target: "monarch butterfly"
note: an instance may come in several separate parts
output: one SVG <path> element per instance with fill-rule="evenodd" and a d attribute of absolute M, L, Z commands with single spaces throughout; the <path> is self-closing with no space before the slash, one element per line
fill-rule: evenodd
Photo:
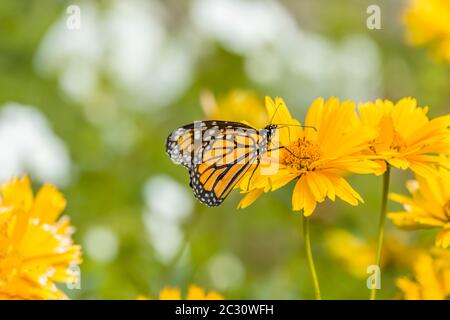
<path fill-rule="evenodd" d="M 212 120 L 195 122 L 176 129 L 168 137 L 166 143 L 166 151 L 174 163 L 181 164 L 189 170 L 190 180 L 190 185 L 194 192 L 195 197 L 201 202 L 211 207 L 219 206 L 236 185 L 252 167 L 256 170 L 261 160 L 262 155 L 269 151 L 269 146 L 278 126 L 271 124 L 259 130 L 243 123 L 227 121 Z"/>

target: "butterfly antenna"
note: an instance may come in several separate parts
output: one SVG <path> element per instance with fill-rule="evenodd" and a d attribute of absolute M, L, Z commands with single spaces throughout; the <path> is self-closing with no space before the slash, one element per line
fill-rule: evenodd
<path fill-rule="evenodd" d="M 276 108 L 270 122 L 270 124 L 272 124 L 275 116 L 277 114 L 278 110 L 281 105 L 281 103 L 279 103 Z"/>
<path fill-rule="evenodd" d="M 310 128 L 314 129 L 316 132 L 318 131 L 316 127 L 312 126 L 297 125 L 293 124 L 277 124 L 277 126 L 285 126 L 285 127 L 292 126 L 298 126 L 304 128 Z M 270 124 L 272 124 L 275 116 L 276 116 L 277 112 L 281 105 L 281 103 L 279 103 L 276 108 L 271 119 Z M 281 127 L 277 127 L 279 128 Z"/>
<path fill-rule="evenodd" d="M 301 125 L 293 124 L 277 124 L 281 127 L 277 127 L 280 128 L 284 127 L 295 126 L 305 128 L 309 128 L 313 129 L 317 132 L 318 131 L 316 127 L 312 126 Z"/>

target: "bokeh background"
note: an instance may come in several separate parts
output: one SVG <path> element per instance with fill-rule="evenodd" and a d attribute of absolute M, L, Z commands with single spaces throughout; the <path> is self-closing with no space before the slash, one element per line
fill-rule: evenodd
<path fill-rule="evenodd" d="M 291 187 L 264 196 L 248 209 L 236 210 L 240 195 L 234 192 L 219 208 L 209 209 L 195 201 L 188 186 L 188 175 L 183 168 L 172 164 L 164 151 L 165 138 L 173 128 L 205 117 L 199 102 L 201 93 L 208 90 L 219 98 L 236 89 L 248 90 L 259 96 L 282 96 L 296 117 L 301 119 L 310 103 L 319 96 L 363 101 L 378 98 L 398 99 L 405 96 L 416 97 L 420 105 L 429 105 L 432 117 L 450 112 L 450 73 L 448 67 L 437 62 L 425 50 L 407 46 L 401 15 L 406 1 L 346 0 L 277 0 L 55 1 L 8 0 L 0 2 L 0 180 L 4 181 L 14 175 L 28 173 L 36 186 L 49 181 L 61 188 L 68 201 L 67 214 L 76 228 L 75 241 L 84 247 L 80 290 L 65 290 L 70 297 L 78 299 L 134 299 L 140 293 L 154 298 L 165 285 L 175 285 L 185 289 L 191 282 L 220 292 L 228 299 L 305 299 L 314 297 L 300 231 L 300 216 L 291 212 Z M 367 299 L 365 266 L 372 258 L 378 218 L 381 178 L 356 175 L 349 180 L 367 202 L 354 209 L 340 201 L 320 205 L 313 218 L 313 248 L 324 298 Z M 393 279 L 411 272 L 410 253 L 418 247 L 432 245 L 435 231 L 408 233 L 396 230 L 389 221 L 381 298 L 395 298 L 398 292 Z M 382 30 L 370 30 L 366 27 L 367 7 L 372 4 L 380 5 Z M 73 31 L 67 27 L 69 5 L 78 5 L 81 10 L 81 28 Z M 394 171 L 391 190 L 406 194 L 403 182 L 411 176 Z"/>

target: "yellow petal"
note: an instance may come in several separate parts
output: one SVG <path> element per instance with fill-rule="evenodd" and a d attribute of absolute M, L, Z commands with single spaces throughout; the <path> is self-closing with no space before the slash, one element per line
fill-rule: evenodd
<path fill-rule="evenodd" d="M 412 230 L 420 228 L 433 227 L 437 227 L 442 226 L 442 222 L 436 219 L 424 217 L 412 211 L 408 212 L 400 211 L 402 212 L 392 212 L 387 215 L 392 222 L 399 227 L 406 229 L 412 229 Z"/>
<path fill-rule="evenodd" d="M 202 288 L 196 285 L 190 285 L 188 290 L 187 297 L 186 295 L 187 300 L 204 300 L 205 296 L 205 290 Z"/>
<path fill-rule="evenodd" d="M 436 238 L 435 245 L 438 247 L 444 248 L 445 249 L 449 247 L 450 246 L 450 223 L 448 223 L 449 227 L 445 228 L 439 232 Z"/>
<path fill-rule="evenodd" d="M 432 300 L 436 299 L 440 300 L 445 299 L 445 294 L 442 289 L 440 285 L 434 264 L 432 258 L 428 255 L 425 254 L 418 257 L 414 267 L 415 274 L 417 281 L 422 287 L 422 296 L 424 300 L 432 299 Z"/>
<path fill-rule="evenodd" d="M 326 168 L 338 169 L 352 173 L 363 174 L 368 174 L 377 173 L 381 171 L 384 172 L 386 167 L 382 167 L 379 162 L 377 162 L 365 159 L 358 159 L 358 156 L 352 156 L 353 159 L 346 158 L 344 159 L 340 159 L 332 161 L 328 161 L 326 164 Z"/>
<path fill-rule="evenodd" d="M 418 142 L 423 141 L 431 136 L 435 135 L 437 131 L 442 130 L 440 129 L 445 129 L 450 126 L 450 115 L 447 115 L 439 117 L 433 119 L 427 123 L 413 134 L 413 135 L 409 137 L 407 141 L 409 146 Z"/>
<path fill-rule="evenodd" d="M 396 283 L 397 287 L 402 291 L 404 296 L 406 300 L 419 300 L 421 299 L 420 290 L 420 286 L 416 283 L 410 280 L 406 277 L 402 277 L 398 279 L 397 278 Z"/>
<path fill-rule="evenodd" d="M 54 186 L 49 184 L 44 184 L 38 192 L 36 196 L 34 205 L 32 211 L 32 217 L 39 218 L 42 223 L 49 223 L 47 224 L 54 223 L 64 209 L 66 205 L 66 202 L 64 197 Z"/>
<path fill-rule="evenodd" d="M 305 185 L 303 177 L 301 177 L 297 182 L 294 189 L 292 197 L 292 206 L 294 211 L 300 211 L 303 209 L 304 205 L 304 200 L 305 198 L 304 193 Z"/>
<path fill-rule="evenodd" d="M 426 178 L 430 176 L 437 176 L 438 174 L 437 170 L 436 169 L 433 165 L 426 164 L 415 162 L 413 162 L 410 167 L 410 168 L 413 172 L 419 176 Z"/>
<path fill-rule="evenodd" d="M 206 293 L 204 289 L 196 285 L 191 285 L 189 287 L 186 299 L 189 300 L 223 300 L 223 296 L 218 293 L 213 291 Z"/>
<path fill-rule="evenodd" d="M 304 208 L 303 213 L 305 217 L 307 217 L 311 215 L 314 211 L 316 207 L 317 203 L 317 202 L 314 196 L 309 188 L 307 184 L 305 186 L 304 194 L 305 198 L 304 203 Z"/>
<path fill-rule="evenodd" d="M 320 178 L 320 174 L 317 174 L 313 172 L 305 174 L 305 178 L 307 182 L 309 189 L 317 202 L 323 202 L 327 194 L 327 185 Z"/>
<path fill-rule="evenodd" d="M 205 300 L 224 300 L 224 298 L 220 293 L 213 291 L 209 291 L 211 292 L 208 292 L 205 298 Z"/>
<path fill-rule="evenodd" d="M 286 170 L 282 172 L 281 171 L 271 179 L 271 190 L 274 191 L 284 186 L 290 182 L 298 176 L 296 173 L 291 173 Z"/>
<path fill-rule="evenodd" d="M 415 201 L 411 198 L 398 194 L 394 193 L 390 193 L 389 195 L 389 199 L 393 201 L 398 203 L 405 204 L 411 207 L 414 206 L 415 208 L 416 204 Z M 406 210 L 409 211 L 411 210 Z"/>
<path fill-rule="evenodd" d="M 248 207 L 252 204 L 264 193 L 264 189 L 260 188 L 259 189 L 255 189 L 249 192 L 243 197 L 239 203 L 237 208 L 239 209 L 243 209 Z"/>
<path fill-rule="evenodd" d="M 407 160 L 398 158 L 388 158 L 387 161 L 389 164 L 395 167 L 400 169 L 405 170 L 409 168 L 410 164 Z"/>
<path fill-rule="evenodd" d="M 18 208 L 22 208 L 22 210 L 26 211 L 30 210 L 33 202 L 33 195 L 29 178 L 25 175 L 22 179 L 14 178 L 1 186 L 1 202 L 2 206 L 10 206 Z"/>
<path fill-rule="evenodd" d="M 16 222 L 14 228 L 12 239 L 12 242 L 15 247 L 18 247 L 23 238 L 24 237 L 30 223 L 30 212 L 28 211 L 24 211 L 20 208 L 14 209 L 14 213 L 16 217 Z"/>
<path fill-rule="evenodd" d="M 321 111 L 323 107 L 324 102 L 324 98 L 318 97 L 320 98 L 315 99 L 313 103 L 310 106 L 307 113 L 305 121 L 305 125 L 313 127 L 315 129 L 306 129 L 305 132 L 305 138 L 311 141 L 316 141 L 317 139 L 318 132 L 320 128 L 321 124 L 322 113 Z"/>
<path fill-rule="evenodd" d="M 161 290 L 159 297 L 160 300 L 181 300 L 181 292 L 179 288 L 166 287 Z"/>
<path fill-rule="evenodd" d="M 354 206 L 358 205 L 358 200 L 362 203 L 364 202 L 360 195 L 351 187 L 345 179 L 336 174 L 331 173 L 327 173 L 327 175 L 328 179 L 332 182 L 335 188 L 336 195 L 343 200 L 348 203 Z"/>
<path fill-rule="evenodd" d="M 326 174 L 321 173 L 317 175 L 321 177 L 319 178 L 322 179 L 323 183 L 326 184 L 327 194 L 328 198 L 332 201 L 335 201 L 335 196 L 336 194 L 335 189 L 333 184 L 328 178 Z"/>
<path fill-rule="evenodd" d="M 293 211 L 299 211 L 303 210 L 303 214 L 306 216 L 310 216 L 314 212 L 316 205 L 316 200 L 314 196 L 310 190 L 305 176 L 302 176 L 297 183 L 294 189 L 292 200 Z"/>

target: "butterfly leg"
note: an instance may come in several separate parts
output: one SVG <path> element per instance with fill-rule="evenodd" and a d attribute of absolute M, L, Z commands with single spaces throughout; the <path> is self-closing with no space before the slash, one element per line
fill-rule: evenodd
<path fill-rule="evenodd" d="M 283 149 L 290 153 L 293 156 L 301 160 L 310 159 L 309 157 L 300 157 L 295 154 L 286 147 L 284 146 L 279 146 L 281 147 L 277 147 L 272 149 L 268 149 L 267 152 L 275 151 L 278 150 Z"/>
<path fill-rule="evenodd" d="M 257 159 L 257 163 L 249 179 L 247 187 L 247 193 L 250 189 L 250 187 L 251 181 L 255 172 L 257 169 L 260 163 L 260 161 L 261 160 Z"/>

